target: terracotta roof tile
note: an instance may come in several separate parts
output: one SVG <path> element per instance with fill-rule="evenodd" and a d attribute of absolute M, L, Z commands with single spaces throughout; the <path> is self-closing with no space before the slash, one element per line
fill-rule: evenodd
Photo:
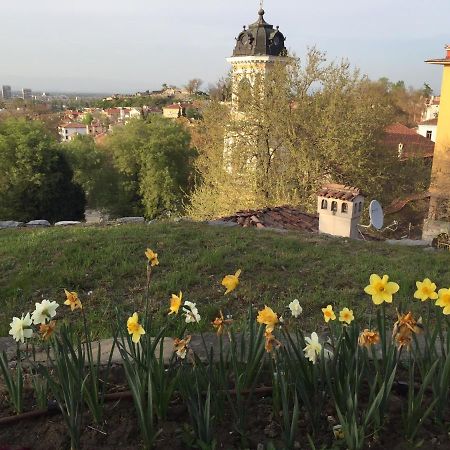
<path fill-rule="evenodd" d="M 360 189 L 355 187 L 350 186 L 346 186 L 342 184 L 326 184 L 323 188 L 319 190 L 318 195 L 322 197 L 331 198 L 350 201 L 359 195 L 363 195 Z"/>

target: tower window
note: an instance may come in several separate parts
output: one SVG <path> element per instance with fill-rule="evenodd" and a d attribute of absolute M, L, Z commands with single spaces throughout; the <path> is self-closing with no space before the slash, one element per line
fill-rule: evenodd
<path fill-rule="evenodd" d="M 432 132 L 431 130 L 427 130 L 426 133 L 426 137 L 427 139 L 431 139 L 432 137 Z"/>
<path fill-rule="evenodd" d="M 327 201 L 326 199 L 322 199 L 321 204 L 321 209 L 325 209 L 326 210 L 328 206 Z"/>
<path fill-rule="evenodd" d="M 336 201 L 332 201 L 331 207 L 331 211 L 336 212 L 337 210 L 337 203 Z"/>
<path fill-rule="evenodd" d="M 343 204 L 342 202 L 341 209 L 341 213 L 348 213 L 348 205 L 345 201 Z"/>

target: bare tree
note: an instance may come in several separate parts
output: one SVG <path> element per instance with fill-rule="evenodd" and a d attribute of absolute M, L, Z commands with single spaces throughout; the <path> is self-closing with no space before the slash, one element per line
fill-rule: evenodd
<path fill-rule="evenodd" d="M 189 94 L 193 94 L 199 91 L 200 86 L 204 83 L 203 82 L 202 80 L 198 78 L 194 78 L 194 79 L 189 80 L 185 87 Z"/>

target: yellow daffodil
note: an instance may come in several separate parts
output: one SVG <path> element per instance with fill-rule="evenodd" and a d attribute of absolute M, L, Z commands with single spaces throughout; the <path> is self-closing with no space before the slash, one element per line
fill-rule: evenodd
<path fill-rule="evenodd" d="M 398 292 L 399 286 L 397 283 L 388 281 L 389 279 L 388 275 L 383 275 L 382 279 L 378 274 L 372 274 L 370 277 L 370 284 L 363 289 L 368 294 L 372 296 L 372 300 L 375 305 L 379 305 L 384 302 L 391 303 L 393 298 L 394 293 Z"/>
<path fill-rule="evenodd" d="M 176 294 L 172 294 L 170 302 L 170 310 L 168 314 L 170 315 L 173 314 L 178 314 L 178 312 L 182 303 L 182 292 L 180 291 L 178 297 Z"/>
<path fill-rule="evenodd" d="M 336 318 L 336 316 L 333 310 L 332 305 L 327 305 L 327 307 L 326 308 L 322 308 L 322 310 L 325 322 L 327 322 L 327 323 L 331 320 L 335 320 Z"/>
<path fill-rule="evenodd" d="M 188 348 L 188 346 L 191 340 L 191 335 L 189 335 L 182 339 L 174 338 L 174 350 L 179 358 L 184 359 L 186 356 Z"/>
<path fill-rule="evenodd" d="M 281 346 L 281 342 L 279 341 L 273 336 L 272 331 L 268 331 L 266 327 L 265 336 L 265 348 L 266 352 L 271 353 L 275 347 L 276 348 L 277 348 Z"/>
<path fill-rule="evenodd" d="M 342 309 L 339 314 L 339 321 L 341 322 L 345 322 L 346 324 L 350 324 L 354 319 L 353 311 L 346 307 Z"/>
<path fill-rule="evenodd" d="M 226 326 L 232 323 L 232 319 L 225 319 L 223 315 L 222 311 L 220 311 L 219 317 L 215 318 L 216 319 L 212 322 L 213 326 L 213 327 L 217 329 L 217 335 L 219 335 L 219 336 L 224 333 L 223 332 Z"/>
<path fill-rule="evenodd" d="M 49 324 L 41 323 L 39 328 L 39 332 L 43 340 L 46 340 L 50 338 L 54 331 L 56 326 L 56 321 L 53 320 L 48 323 Z"/>
<path fill-rule="evenodd" d="M 266 307 L 262 310 L 258 312 L 257 321 L 258 323 L 265 324 L 266 326 L 266 331 L 271 332 L 272 332 L 275 326 L 278 322 L 278 318 L 276 313 L 269 307 L 265 306 Z"/>
<path fill-rule="evenodd" d="M 66 300 L 63 304 L 70 306 L 72 312 L 76 309 L 82 309 L 82 304 L 78 297 L 78 294 L 75 292 L 70 292 L 66 289 L 64 289 L 65 294 L 66 296 Z"/>
<path fill-rule="evenodd" d="M 414 296 L 415 299 L 420 299 L 421 301 L 425 301 L 429 299 L 431 300 L 435 300 L 438 298 L 438 294 L 436 291 L 436 284 L 426 277 L 422 282 L 418 281 L 416 283 L 417 290 L 415 291 Z"/>
<path fill-rule="evenodd" d="M 141 335 L 145 335 L 145 331 L 141 324 L 139 324 L 139 320 L 137 312 L 135 312 L 132 316 L 128 318 L 127 323 L 128 334 L 132 335 L 132 340 L 134 343 L 138 343 L 140 339 Z"/>
<path fill-rule="evenodd" d="M 443 288 L 438 291 L 438 297 L 439 297 L 435 304 L 443 308 L 443 314 L 448 315 L 450 314 L 450 288 L 447 289 Z"/>
<path fill-rule="evenodd" d="M 147 257 L 149 264 L 151 267 L 159 265 L 158 256 L 158 254 L 153 252 L 150 248 L 147 248 L 145 255 Z"/>
<path fill-rule="evenodd" d="M 239 283 L 239 277 L 241 273 L 241 271 L 239 268 L 234 275 L 226 275 L 223 279 L 221 284 L 225 287 L 226 287 L 225 295 L 226 295 L 234 290 L 235 290 Z"/>

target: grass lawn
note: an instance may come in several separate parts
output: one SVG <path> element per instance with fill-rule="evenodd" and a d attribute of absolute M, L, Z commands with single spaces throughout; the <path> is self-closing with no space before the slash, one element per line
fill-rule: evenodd
<path fill-rule="evenodd" d="M 381 243 L 353 241 L 297 232 L 281 233 L 265 230 L 215 227 L 196 223 L 182 222 L 98 227 L 0 230 L 0 336 L 7 335 L 12 317 L 34 309 L 34 302 L 45 298 L 63 303 L 64 288 L 77 291 L 97 336 L 111 336 L 110 324 L 117 304 L 129 314 L 143 301 L 146 279 L 146 259 L 143 253 L 148 246 L 158 252 L 160 264 L 152 276 L 151 297 L 159 306 L 159 317 L 163 317 L 168 309 L 170 294 L 182 291 L 185 300 L 196 302 L 202 317 L 202 329 L 211 330 L 210 324 L 220 309 L 237 319 L 243 318 L 250 304 L 259 307 L 267 304 L 279 313 L 287 314 L 286 305 L 296 297 L 303 306 L 303 329 L 314 331 L 324 325 L 320 308 L 331 302 L 337 309 L 345 306 L 354 309 L 355 315 L 368 315 L 371 309 L 371 300 L 363 291 L 371 273 L 387 274 L 402 286 L 393 303 L 421 308 L 417 300 L 412 300 L 416 281 L 429 276 L 439 287 L 450 287 L 450 252 L 426 252 L 418 248 L 408 248 Z M 220 285 L 223 275 L 234 273 L 238 267 L 242 269 L 238 290 L 227 296 L 223 296 L 224 288 Z M 387 308 L 394 314 L 396 305 Z M 70 317 L 64 305 L 64 315 Z"/>

